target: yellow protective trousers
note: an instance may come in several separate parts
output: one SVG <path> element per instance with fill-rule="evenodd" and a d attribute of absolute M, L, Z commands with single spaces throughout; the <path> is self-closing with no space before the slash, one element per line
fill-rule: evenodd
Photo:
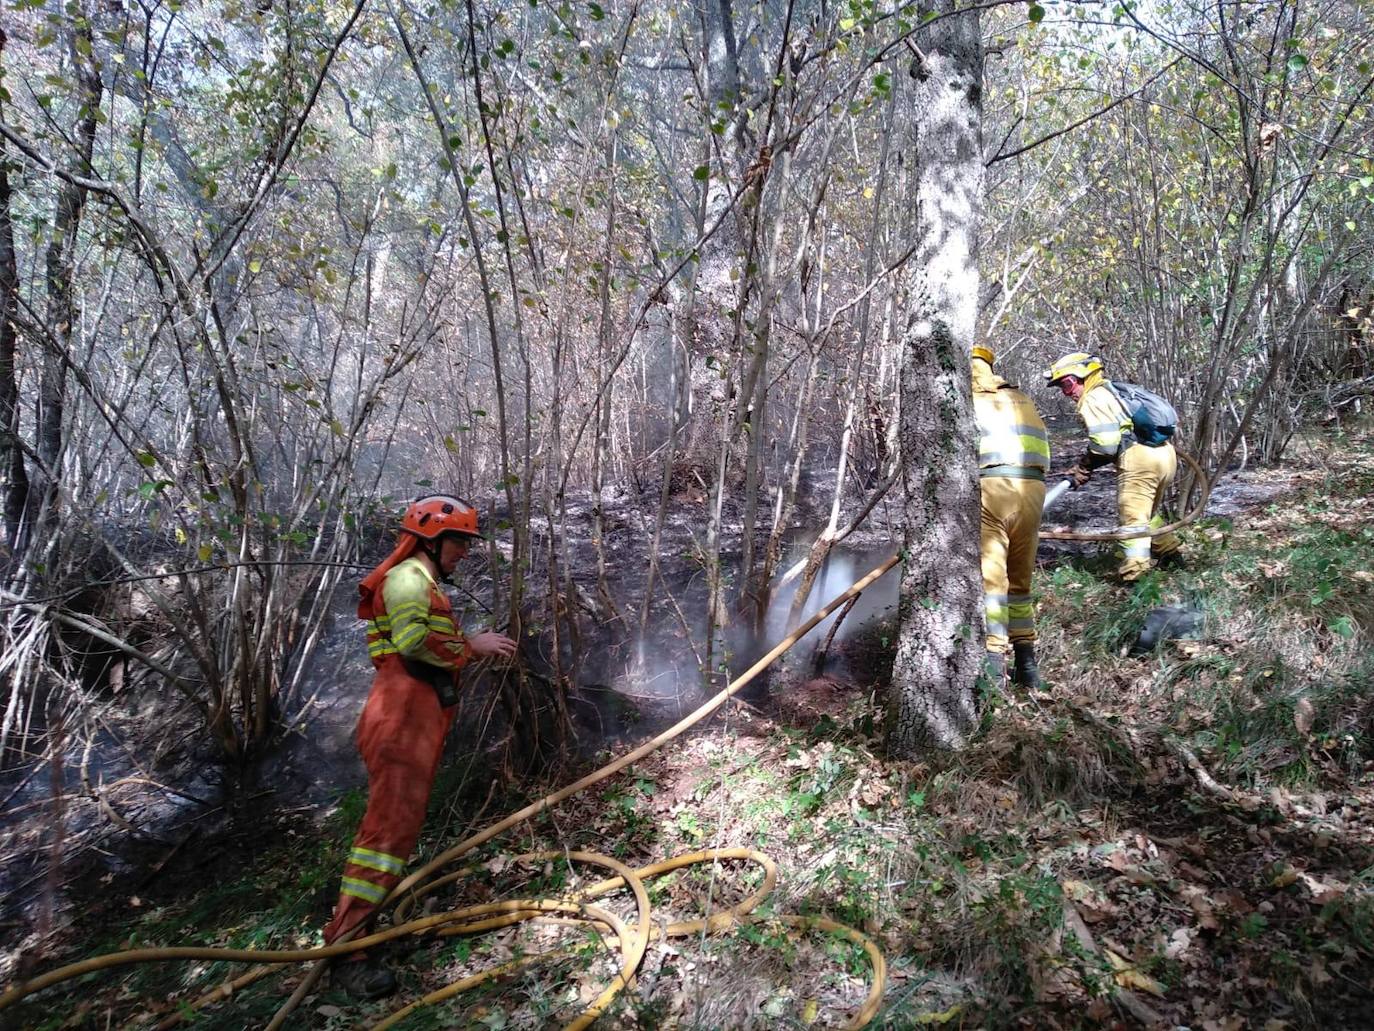
<path fill-rule="evenodd" d="M 1166 491 L 1176 475 L 1177 457 L 1173 444 L 1167 443 L 1154 448 L 1136 442 L 1120 454 L 1118 461 L 1118 504 L 1120 525 L 1124 531 L 1147 531 L 1164 525 L 1164 520 L 1158 513 Z M 1181 544 L 1174 533 L 1153 537 L 1128 538 L 1122 542 L 1122 558 L 1118 572 L 1124 581 L 1134 581 L 1150 570 L 1152 554 L 1157 558 L 1177 551 Z"/>
<path fill-rule="evenodd" d="M 1036 639 L 1031 583 L 1038 543 L 1038 536 L 1046 490 L 1044 480 L 1028 477 L 989 476 L 981 478 L 981 565 L 985 595 L 986 647 L 989 652 L 1005 653 L 1010 642 L 1033 643 Z"/>

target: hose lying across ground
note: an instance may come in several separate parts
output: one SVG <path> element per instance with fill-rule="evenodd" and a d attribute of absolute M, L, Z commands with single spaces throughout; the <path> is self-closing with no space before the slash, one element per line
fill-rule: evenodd
<path fill-rule="evenodd" d="M 1142 532 L 1118 528 L 1112 531 L 1098 532 L 1084 532 L 1061 529 L 1049 529 L 1041 528 L 1039 539 L 1096 542 L 1111 542 L 1132 539 L 1155 538 L 1175 531 L 1195 521 L 1204 513 L 1210 497 L 1211 481 L 1196 460 L 1182 451 L 1177 451 L 1178 457 L 1188 465 L 1194 475 L 1194 483 L 1198 484 L 1198 499 L 1187 513 L 1174 522 Z"/>
<path fill-rule="evenodd" d="M 776 865 L 766 856 L 748 849 L 719 849 L 679 856 L 635 871 L 597 853 L 540 853 L 520 858 L 530 860 L 560 859 L 603 867 L 616 875 L 560 900 L 511 900 L 422 917 L 355 940 L 345 939 L 321 949 L 276 951 L 187 947 L 130 950 L 74 963 L 7 989 L 0 997 L 0 1012 L 38 990 L 102 969 L 153 961 L 204 960 L 261 964 L 195 1001 L 191 1010 L 221 1000 L 270 972 L 273 964 L 316 962 L 268 1026 L 277 1029 L 315 985 L 330 959 L 425 930 L 450 934 L 474 933 L 533 919 L 579 924 L 602 933 L 602 940 L 620 950 L 622 961 L 619 975 L 568 1028 L 585 1028 L 593 1022 L 631 981 L 653 937 L 721 932 L 744 922 L 775 923 L 803 931 L 815 929 L 842 936 L 864 949 L 871 966 L 870 988 L 865 1002 L 845 1026 L 854 1029 L 866 1027 L 878 1010 L 886 982 L 886 964 L 878 948 L 861 932 L 821 917 L 787 915 L 756 918 L 750 915 L 776 884 Z M 730 684 L 678 723 L 602 768 L 528 806 L 455 845 L 409 875 L 388 895 L 387 903 L 397 903 L 398 919 L 424 894 L 471 872 L 472 867 L 437 879 L 433 874 L 500 834 L 540 814 L 641 759 L 711 715 L 818 624 L 893 568 L 900 558 L 893 555 L 823 607 Z M 764 869 L 764 885 L 737 905 L 703 919 L 654 927 L 644 881 L 684 866 L 724 860 L 749 860 Z M 405 1007 L 376 1027 L 390 1027 L 415 1008 L 441 1001 L 483 982 L 566 953 L 557 951 L 521 958 L 456 982 Z M 631 926 L 592 901 L 627 887 L 635 897 L 638 917 Z M 159 1027 L 173 1027 L 183 1016 L 179 1011 Z"/>

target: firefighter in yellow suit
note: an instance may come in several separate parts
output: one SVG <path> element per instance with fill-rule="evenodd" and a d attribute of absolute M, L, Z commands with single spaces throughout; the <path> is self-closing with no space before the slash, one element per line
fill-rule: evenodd
<path fill-rule="evenodd" d="M 1014 655 L 1013 682 L 1030 689 L 1039 683 L 1034 645 L 1036 640 L 1031 585 L 1046 490 L 1045 479 L 1051 462 L 1047 430 L 1031 399 L 993 372 L 994 353 L 985 346 L 974 346 L 971 352 L 973 403 L 979 435 L 979 465 L 981 504 L 981 562 L 985 600 L 987 667 L 999 683 L 1006 666 L 1006 651 L 1010 642 Z"/>
<path fill-rule="evenodd" d="M 1094 469 L 1115 463 L 1118 473 L 1118 517 L 1123 530 L 1145 532 L 1165 525 L 1159 509 L 1177 471 L 1177 454 L 1171 442 L 1151 447 L 1135 441 L 1131 416 L 1111 389 L 1099 357 L 1084 352 L 1074 352 L 1059 359 L 1044 373 L 1049 386 L 1059 386 L 1064 395 L 1075 401 L 1088 435 L 1088 447 L 1081 460 L 1065 474 L 1079 487 L 1086 483 Z M 1181 562 L 1180 541 L 1172 532 L 1161 536 L 1132 538 L 1122 541 L 1123 555 L 1118 573 L 1125 582 L 1134 582 L 1152 568 L 1152 556 L 1165 566 Z"/>

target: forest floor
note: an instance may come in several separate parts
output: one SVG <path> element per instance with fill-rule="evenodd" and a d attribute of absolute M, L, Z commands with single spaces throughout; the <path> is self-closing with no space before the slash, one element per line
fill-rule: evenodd
<path fill-rule="evenodd" d="M 1307 437 L 1282 468 L 1250 474 L 1274 499 L 1186 529 L 1187 566 L 1125 588 L 1111 582 L 1112 558 L 1094 551 L 1056 553 L 1037 579 L 1043 690 L 986 696 L 982 731 L 967 751 L 923 762 L 893 760 L 882 752 L 882 662 L 895 628 L 879 619 L 841 643 L 847 677 L 815 680 L 789 695 L 733 705 L 680 741 L 482 850 L 452 903 L 558 894 L 603 875 L 565 861 L 513 861 L 518 852 L 593 850 L 635 867 L 704 848 L 756 848 L 778 863 L 779 881 L 751 921 L 722 934 L 653 939 L 635 982 L 597 1026 L 708 1028 L 842 1027 L 863 1002 L 873 971 L 855 943 L 823 930 L 793 931 L 769 916 L 821 915 L 863 931 L 886 955 L 888 981 L 874 1028 L 1189 1026 L 1217 1030 L 1374 1026 L 1374 474 L 1374 432 Z M 287 949 L 317 944 L 362 796 L 351 792 L 323 826 L 291 813 L 246 828 L 148 878 L 88 886 L 90 906 L 40 968 L 122 948 L 185 944 Z M 243 967 L 209 962 L 141 966 L 90 974 L 0 1015 L 4 1027 L 150 1027 L 181 1014 L 197 1028 L 263 1025 L 302 975 L 294 966 L 192 1016 L 187 1004 Z M 578 932 L 563 957 L 407 1015 L 398 1027 L 539 1028 L 567 1023 L 615 977 L 607 948 Z M 552 947 L 569 929 L 529 923 L 479 937 L 413 939 L 386 949 L 407 1001 L 480 969 Z M 762 883 L 757 862 L 731 860 L 684 869 L 647 882 L 657 922 L 684 921 L 733 904 Z M 442 773 L 421 852 L 431 854 L 558 784 L 493 795 L 489 777 Z M 360 1006 L 327 985 L 307 998 L 291 1027 L 366 1027 L 402 1005 L 395 999 Z M 1149 611 L 1166 604 L 1190 605 L 1205 614 L 1201 637 L 1127 654 Z M 621 898 L 604 904 L 627 920 L 634 908 Z"/>

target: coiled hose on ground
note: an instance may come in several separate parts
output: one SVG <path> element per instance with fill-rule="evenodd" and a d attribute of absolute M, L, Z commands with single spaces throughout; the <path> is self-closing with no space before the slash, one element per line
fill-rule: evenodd
<path fill-rule="evenodd" d="M 603 940 L 619 949 L 622 960 L 619 975 L 567 1028 L 589 1027 L 631 981 L 653 937 L 720 932 L 753 919 L 752 911 L 776 885 L 776 865 L 764 854 L 745 849 L 719 849 L 687 854 L 633 871 L 612 858 L 592 853 L 537 853 L 524 859 L 558 858 L 603 867 L 616 875 L 563 899 L 515 900 L 472 907 L 406 921 L 366 937 L 348 937 L 328 947 L 305 950 L 265 950 L 182 947 L 130 950 L 73 963 L 7 989 L 0 997 L 0 1012 L 44 988 L 99 970 L 145 962 L 201 960 L 257 963 L 255 967 L 190 1004 L 193 1010 L 225 998 L 271 972 L 276 964 L 311 962 L 315 964 L 269 1024 L 269 1031 L 279 1028 L 318 981 L 329 960 L 408 935 L 429 932 L 453 934 L 476 933 L 531 919 L 557 920 L 603 929 Z M 470 872 L 470 868 L 435 879 L 434 874 L 491 839 L 631 765 L 711 715 L 818 624 L 893 568 L 900 558 L 895 554 L 819 610 L 741 675 L 696 710 L 654 738 L 608 764 L 460 842 L 409 875 L 393 889 L 382 906 L 396 905 L 398 919 L 423 895 Z M 764 884 L 739 904 L 703 919 L 654 928 L 644 881 L 690 864 L 745 859 L 764 870 Z M 886 961 L 871 940 L 857 930 L 821 917 L 782 915 L 761 919 L 802 931 L 819 930 L 843 936 L 863 948 L 872 968 L 867 999 L 844 1027 L 856 1029 L 866 1026 L 878 1011 L 886 981 Z M 558 951 L 521 958 L 458 981 L 413 1002 L 375 1027 L 388 1028 L 418 1007 L 439 1002 L 486 981 L 563 954 Z M 627 887 L 633 893 L 638 913 L 632 926 L 592 901 Z M 180 1011 L 158 1026 L 171 1028 L 183 1018 Z"/>

